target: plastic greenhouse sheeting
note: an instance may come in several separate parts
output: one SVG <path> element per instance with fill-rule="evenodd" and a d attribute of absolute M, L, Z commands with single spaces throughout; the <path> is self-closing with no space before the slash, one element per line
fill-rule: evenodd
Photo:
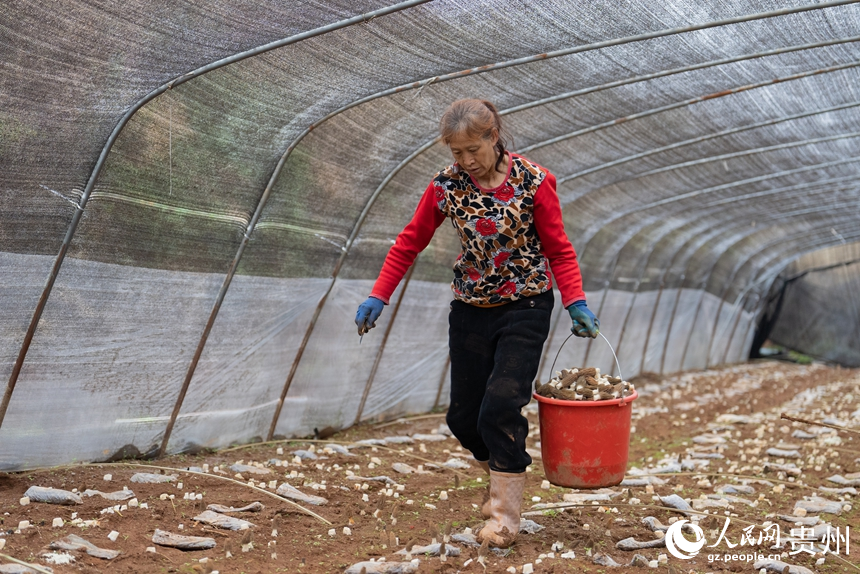
<path fill-rule="evenodd" d="M 856 268 L 860 263 L 860 244 L 852 243 L 833 247 L 802 256 L 790 264 L 774 281 L 765 308 L 765 317 L 757 334 L 759 345 L 767 338 L 790 349 L 799 350 L 814 357 L 852 367 L 860 367 L 860 274 Z"/>
<path fill-rule="evenodd" d="M 451 101 L 465 97 L 490 98 L 502 111 L 516 150 L 556 174 L 568 234 L 580 257 L 587 295 L 628 379 L 643 371 L 669 372 L 744 360 L 775 279 L 833 263 L 830 247 L 860 242 L 860 7 L 857 2 L 734 0 L 703 2 L 432 0 L 391 1 L 166 3 L 131 0 L 120 5 L 23 1 L 0 5 L 0 378 L 5 384 L 0 411 L 0 469 L 20 469 L 80 460 L 103 460 L 119 452 L 157 453 L 313 432 L 447 405 L 447 326 L 450 268 L 459 248 L 450 226 L 443 226 L 400 287 L 374 330 L 359 345 L 351 318 L 432 175 L 452 160 L 437 138 L 438 116 Z M 857 321 L 805 321 L 801 308 L 834 318 L 854 303 L 860 265 L 841 265 L 807 275 L 788 288 L 773 338 L 816 356 L 857 365 Z M 605 342 L 571 339 L 560 353 L 559 366 L 586 364 L 618 370 Z M 559 304 L 539 377 L 544 378 L 569 329 Z"/>

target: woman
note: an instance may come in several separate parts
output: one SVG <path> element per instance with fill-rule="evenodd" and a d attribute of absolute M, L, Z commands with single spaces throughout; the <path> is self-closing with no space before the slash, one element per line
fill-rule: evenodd
<path fill-rule="evenodd" d="M 426 190 L 413 217 L 392 246 L 369 298 L 359 307 L 355 321 L 361 335 L 372 328 L 404 274 L 446 218 L 450 218 L 460 238 L 462 250 L 454 265 L 453 296 L 449 318 L 449 348 L 451 363 L 450 405 L 447 415 L 447 426 L 490 476 L 490 498 L 481 509 L 488 521 L 476 537 L 500 548 L 512 545 L 518 533 L 526 467 L 533 461 L 524 448 L 529 424 L 520 411 L 529 401 L 549 327 L 554 298 L 552 291 L 553 276 L 573 323 L 571 330 L 580 337 L 597 337 L 599 322 L 587 306 L 575 252 L 565 233 L 553 175 L 540 166 L 506 150 L 500 116 L 491 102 L 469 99 L 453 102 L 439 121 L 442 141 L 449 146 L 455 163 L 436 174 Z"/>

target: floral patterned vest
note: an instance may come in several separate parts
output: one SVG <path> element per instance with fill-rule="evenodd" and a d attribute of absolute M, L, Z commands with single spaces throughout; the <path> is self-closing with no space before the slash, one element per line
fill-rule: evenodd
<path fill-rule="evenodd" d="M 453 292 L 456 299 L 474 305 L 491 305 L 509 302 L 546 292 L 552 285 L 547 261 L 541 251 L 541 243 L 533 224 L 534 195 L 547 174 L 543 169 L 521 157 L 511 154 L 511 172 L 505 183 L 491 191 L 483 191 L 474 184 L 468 173 L 451 166 L 440 172 L 432 179 L 437 205 L 443 214 L 450 218 L 460 238 L 461 252 L 454 266 Z"/>

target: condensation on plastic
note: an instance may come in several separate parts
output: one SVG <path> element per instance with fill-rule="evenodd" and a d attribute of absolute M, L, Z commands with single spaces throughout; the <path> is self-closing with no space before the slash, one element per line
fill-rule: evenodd
<path fill-rule="evenodd" d="M 120 133 L 91 195 L 35 334 L 0 432 L 0 469 L 107 458 L 128 443 L 146 453 L 159 444 L 222 284 L 277 163 L 292 146 L 248 244 L 200 358 L 168 445 L 169 452 L 264 438 L 315 311 L 353 237 L 291 382 L 275 434 L 293 436 L 353 424 L 394 305 L 358 346 L 352 320 L 397 233 L 406 224 L 432 175 L 452 161 L 446 147 L 436 142 L 438 118 L 449 102 L 462 97 L 490 98 L 502 111 L 516 149 L 556 174 L 567 233 L 579 254 L 588 299 L 629 378 L 642 371 L 669 372 L 743 360 L 773 280 L 800 256 L 808 269 L 829 261 L 828 247 L 860 238 L 856 212 L 860 163 L 860 41 L 860 6 L 846 5 L 722 26 L 521 63 L 374 98 L 379 92 L 472 68 L 594 43 L 787 7 L 770 0 L 587 3 L 436 0 L 245 59 L 179 85 L 147 103 Z M 131 105 L 169 80 L 223 57 L 386 6 L 395 2 L 219 2 L 181 6 L 132 0 L 111 13 L 74 0 L 61 9 L 29 1 L 0 6 L 0 201 L 0 381 L 8 380 L 38 299 L 89 176 L 111 130 Z M 446 322 L 451 267 L 460 246 L 446 222 L 417 264 L 372 380 L 361 419 L 381 420 L 447 403 Z M 816 356 L 851 361 L 852 325 L 838 319 L 856 289 L 860 265 L 813 273 L 793 283 L 786 295 L 835 320 L 810 324 L 799 312 L 781 317 L 774 336 Z M 571 338 L 558 364 L 614 367 L 607 345 Z M 569 331 L 567 314 L 558 308 L 540 377 Z M 301 139 L 309 125 L 363 98 L 371 98 L 322 122 Z M 843 336 L 849 350 L 830 353 L 818 343 L 835 348 Z"/>

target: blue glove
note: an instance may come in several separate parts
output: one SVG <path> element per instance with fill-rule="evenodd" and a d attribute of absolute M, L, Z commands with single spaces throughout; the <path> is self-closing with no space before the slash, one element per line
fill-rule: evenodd
<path fill-rule="evenodd" d="M 593 313 L 588 308 L 585 300 L 579 300 L 567 307 L 570 316 L 573 322 L 571 330 L 574 334 L 580 337 L 589 337 L 596 338 L 599 332 L 599 321 Z"/>
<path fill-rule="evenodd" d="M 366 333 L 372 328 L 376 326 L 375 322 L 379 317 L 384 307 L 384 302 L 374 297 L 369 297 L 366 301 L 360 305 L 356 314 L 355 322 L 358 327 L 358 334 L 362 335 Z"/>

